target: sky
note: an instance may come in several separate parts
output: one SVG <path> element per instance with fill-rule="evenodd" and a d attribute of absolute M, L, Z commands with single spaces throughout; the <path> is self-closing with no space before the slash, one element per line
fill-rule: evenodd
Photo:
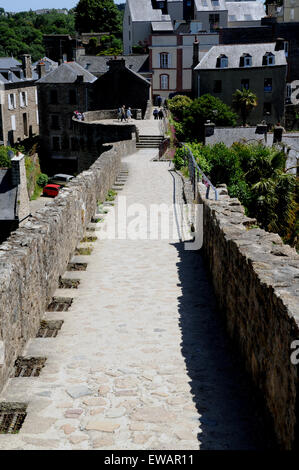
<path fill-rule="evenodd" d="M 13 12 L 22 11 L 27 11 L 31 9 L 34 10 L 46 8 L 65 8 L 69 9 L 75 7 L 79 0 L 13 0 L 15 1 L 9 0 L 0 0 L 0 8 L 4 8 L 5 11 Z M 115 4 L 125 3 L 125 0 L 114 0 Z"/>

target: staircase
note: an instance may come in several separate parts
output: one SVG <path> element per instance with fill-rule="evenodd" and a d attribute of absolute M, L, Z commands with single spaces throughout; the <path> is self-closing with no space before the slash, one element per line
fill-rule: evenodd
<path fill-rule="evenodd" d="M 164 138 L 162 135 L 139 135 L 139 140 L 136 144 L 136 147 L 139 148 L 159 148 L 161 143 L 163 142 Z"/>

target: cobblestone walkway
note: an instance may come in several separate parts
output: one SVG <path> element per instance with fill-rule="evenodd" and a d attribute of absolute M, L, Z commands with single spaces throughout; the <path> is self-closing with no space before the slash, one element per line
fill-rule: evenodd
<path fill-rule="evenodd" d="M 1 401 L 28 402 L 27 417 L 19 435 L 0 435 L 0 449 L 155 449 L 159 450 L 206 449 L 253 449 L 261 447 L 263 443 L 257 430 L 261 428 L 255 416 L 247 382 L 233 360 L 214 304 L 213 295 L 200 255 L 195 252 L 186 252 L 180 240 L 100 240 L 101 232 L 96 232 L 99 238 L 94 244 L 94 252 L 87 259 L 88 271 L 72 273 L 82 280 L 78 289 L 57 291 L 57 295 L 75 296 L 70 311 L 46 313 L 46 320 L 65 320 L 57 338 L 33 338 L 24 352 L 27 356 L 47 356 L 47 362 L 39 377 L 31 378 L 11 378 L 1 397 Z M 173 204 L 181 195 L 180 178 L 171 171 L 168 163 L 150 162 L 155 155 L 155 150 L 142 150 L 124 160 L 130 175 L 121 195 L 127 197 L 127 205 L 138 203 L 148 208 L 151 203 Z M 106 224 L 113 222 L 112 211 L 107 215 Z M 116 208 L 121 204 L 118 197 Z"/>

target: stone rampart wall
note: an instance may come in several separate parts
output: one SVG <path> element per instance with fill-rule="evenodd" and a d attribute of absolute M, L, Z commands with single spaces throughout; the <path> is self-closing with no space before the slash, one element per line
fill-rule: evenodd
<path fill-rule="evenodd" d="M 16 358 L 20 355 L 24 346 L 29 339 L 36 336 L 40 322 L 58 284 L 59 277 L 65 272 L 69 261 L 73 255 L 76 247 L 83 236 L 87 225 L 95 213 L 97 201 L 104 200 L 108 190 L 112 187 L 121 165 L 121 157 L 131 150 L 131 141 L 127 143 L 123 141 L 115 144 L 106 152 L 102 154 L 92 166 L 69 183 L 68 187 L 62 190 L 59 195 L 42 209 L 35 213 L 24 225 L 13 233 L 7 241 L 0 246 L 0 391 L 10 375 Z"/>
<path fill-rule="evenodd" d="M 249 374 L 260 391 L 273 422 L 273 426 L 280 446 L 287 449 L 294 447 L 298 434 L 299 409 L 298 366 L 292 364 L 290 357 L 294 352 L 291 348 L 292 341 L 299 340 L 299 293 L 298 289 L 299 267 L 299 256 L 294 249 L 284 244 L 277 234 L 270 233 L 258 228 L 252 228 L 254 222 L 244 215 L 244 209 L 237 199 L 233 199 L 225 194 L 219 197 L 219 201 L 205 199 L 206 187 L 200 183 L 199 201 L 204 207 L 204 233 L 203 249 L 208 264 L 219 305 L 224 314 L 229 334 L 239 348 Z M 228 191 L 219 188 L 219 193 Z"/>

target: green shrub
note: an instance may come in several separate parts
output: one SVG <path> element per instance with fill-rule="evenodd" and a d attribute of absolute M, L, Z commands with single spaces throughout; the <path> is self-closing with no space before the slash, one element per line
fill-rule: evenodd
<path fill-rule="evenodd" d="M 15 152 L 11 147 L 4 146 L 0 146 L 0 167 L 9 168 L 11 167 L 11 160 L 8 154 L 9 151 L 11 150 Z"/>
<path fill-rule="evenodd" d="M 41 174 L 37 177 L 37 181 L 36 181 L 39 186 L 43 188 L 43 187 L 47 185 L 49 179 L 47 175 L 43 173 L 39 173 Z"/>

